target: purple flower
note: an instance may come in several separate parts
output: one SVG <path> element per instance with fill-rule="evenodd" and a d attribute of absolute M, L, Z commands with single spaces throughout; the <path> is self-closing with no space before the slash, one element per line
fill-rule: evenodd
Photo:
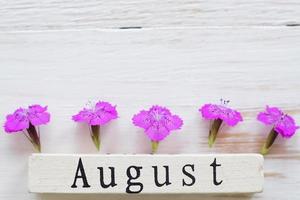
<path fill-rule="evenodd" d="M 183 123 L 182 119 L 178 116 L 176 115 L 172 115 L 172 114 L 169 109 L 160 106 L 154 105 L 156 106 L 152 106 L 149 110 L 143 110 L 141 111 L 137 114 L 133 116 L 132 120 L 134 125 L 143 128 L 148 137 L 151 139 L 152 143 L 152 151 L 153 153 L 157 150 L 158 144 L 161 140 L 163 140 L 166 136 L 170 134 L 171 131 L 179 129 L 182 127 Z"/>
<path fill-rule="evenodd" d="M 39 105 L 32 105 L 27 108 L 28 109 L 22 108 L 20 108 L 16 110 L 13 114 L 10 114 L 6 116 L 6 120 L 4 126 L 4 128 L 7 133 L 11 133 L 23 131 L 24 134 L 39 152 L 41 151 L 40 139 L 40 135 L 35 126 L 38 126 L 43 124 L 47 124 L 50 120 L 50 115 L 47 111 L 47 106 L 43 107 Z"/>
<path fill-rule="evenodd" d="M 227 107 L 225 105 L 209 104 L 205 104 L 198 110 L 202 113 L 202 117 L 209 120 L 214 120 L 219 119 L 223 121 L 228 125 L 230 126 L 234 126 L 239 122 L 243 120 L 241 114 L 237 111 Z"/>
<path fill-rule="evenodd" d="M 263 155 L 267 154 L 275 140 L 278 134 L 285 138 L 289 138 L 293 136 L 298 128 L 299 128 L 292 117 L 288 115 L 283 113 L 279 108 L 266 106 L 266 110 L 264 112 L 260 112 L 257 116 L 257 120 L 258 120 L 267 125 L 272 125 L 273 127 L 266 141 L 261 150 L 261 152 Z"/>
<path fill-rule="evenodd" d="M 237 111 L 226 106 L 230 102 L 228 101 L 221 99 L 221 103 L 220 105 L 214 104 L 204 104 L 199 110 L 199 112 L 201 112 L 203 118 L 204 118 L 208 120 L 212 120 L 212 123 L 209 134 L 209 146 L 211 147 L 214 143 L 216 139 L 217 134 L 223 122 L 230 126 L 234 126 L 241 121 L 243 121 L 241 114 Z"/>
<path fill-rule="evenodd" d="M 257 117 L 258 120 L 267 125 L 272 125 L 274 126 L 274 130 L 279 133 L 282 137 L 289 138 L 293 136 L 298 128 L 300 127 L 298 126 L 296 126 L 294 119 L 290 116 L 286 114 L 283 113 L 280 109 L 276 107 L 272 107 L 266 106 L 266 111 L 264 112 L 260 112 Z"/>
<path fill-rule="evenodd" d="M 99 101 L 94 105 L 87 108 L 83 108 L 79 113 L 73 116 L 72 117 L 73 120 L 77 122 L 82 122 L 87 123 L 90 127 L 90 131 L 92 139 L 94 143 L 98 150 L 100 149 L 100 137 L 99 139 L 100 131 L 100 125 L 103 125 L 114 119 L 118 118 L 118 114 L 116 108 L 116 106 L 112 106 L 109 102 Z"/>
<path fill-rule="evenodd" d="M 77 114 L 73 116 L 72 117 L 73 120 L 77 122 L 84 122 L 90 125 L 103 125 L 114 119 L 116 119 L 118 116 L 117 109 L 116 111 L 116 106 L 112 106 L 111 104 L 107 102 L 99 101 L 93 107 L 89 108 L 84 108 Z"/>

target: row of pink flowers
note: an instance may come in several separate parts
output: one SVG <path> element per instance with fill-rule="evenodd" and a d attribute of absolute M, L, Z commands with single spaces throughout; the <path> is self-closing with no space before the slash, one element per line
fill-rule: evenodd
<path fill-rule="evenodd" d="M 156 105 L 147 110 L 142 110 L 133 116 L 132 123 L 136 126 L 142 128 L 151 141 L 152 145 L 152 153 L 156 152 L 160 141 L 164 139 L 173 131 L 181 129 L 183 125 L 183 120 L 177 115 L 172 114 L 168 108 Z M 48 123 L 50 120 L 50 115 L 47 111 L 47 106 L 33 105 L 26 108 L 19 108 L 14 113 L 7 115 L 4 126 L 4 130 L 8 133 L 23 132 L 39 153 L 41 150 L 39 126 Z M 100 127 L 113 120 L 118 118 L 118 113 L 115 106 L 107 102 L 100 101 L 90 107 L 85 107 L 71 118 L 76 122 L 82 122 L 88 124 L 91 137 L 97 149 L 100 150 Z M 267 125 L 271 125 L 272 129 L 268 137 L 261 150 L 261 154 L 266 154 L 278 135 L 280 135 L 285 138 L 289 138 L 294 135 L 297 129 L 299 128 L 292 117 L 282 112 L 279 108 L 267 106 L 265 111 L 258 114 L 257 119 L 261 122 Z M 209 132 L 208 141 L 210 147 L 214 144 L 221 126 L 225 125 L 233 127 L 243 120 L 241 113 L 227 106 L 228 102 L 221 99 L 221 104 L 204 104 L 199 110 L 199 111 L 204 119 L 211 121 L 211 124 Z"/>

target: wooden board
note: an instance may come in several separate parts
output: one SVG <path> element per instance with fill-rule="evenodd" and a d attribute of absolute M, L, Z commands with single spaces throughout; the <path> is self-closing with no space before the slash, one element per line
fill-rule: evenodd
<path fill-rule="evenodd" d="M 186 193 L 190 194 L 197 193 L 250 193 L 261 192 L 263 188 L 263 157 L 258 154 L 214 154 L 192 155 L 95 155 L 73 154 L 69 155 L 47 154 L 33 154 L 29 160 L 29 191 L 37 193 L 126 193 L 131 194 L 148 193 L 152 194 L 173 193 Z"/>
<path fill-rule="evenodd" d="M 173 112 L 180 115 L 185 121 L 183 129 L 170 135 L 159 147 L 158 154 L 254 153 L 258 152 L 269 129 L 255 120 L 256 114 L 267 104 L 278 106 L 288 113 L 294 116 L 298 124 L 300 120 L 299 88 L 300 58 L 299 0 L 262 0 L 162 1 L 84 1 L 80 0 L 66 1 L 36 1 L 32 0 L 16 1 L 5 1 L 0 1 L 0 122 L 4 122 L 6 114 L 19 107 L 34 103 L 47 104 L 52 115 L 51 124 L 41 127 L 43 153 L 97 153 L 88 134 L 87 127 L 70 122 L 70 116 L 75 113 L 89 100 L 104 99 L 116 104 L 121 115 L 118 120 L 103 128 L 101 136 L 102 142 L 101 154 L 118 154 L 123 153 L 136 154 L 148 154 L 151 148 L 148 140 L 141 130 L 133 126 L 130 122 L 132 115 L 141 109 L 156 104 L 168 106 Z M 300 138 L 298 132 L 291 140 L 279 138 L 275 143 L 271 152 L 265 159 L 264 170 L 265 178 L 264 191 L 251 196 L 239 195 L 137 195 L 133 196 L 119 195 L 101 195 L 101 199 L 160 200 L 202 199 L 207 200 L 244 199 L 281 199 L 298 200 L 300 195 L 299 169 L 300 161 Z M 27 161 L 33 150 L 22 134 L 8 135 L 1 128 L 0 133 L 0 199 L 49 200 L 98 200 L 100 195 L 30 194 L 27 189 Z M 232 128 L 224 128 L 219 136 L 213 149 L 209 149 L 207 143 L 208 123 L 200 119 L 197 110 L 202 103 L 209 102 L 216 102 L 222 97 L 231 100 L 230 105 L 240 110 L 244 117 L 244 123 Z M 129 30 L 121 27 L 134 27 Z"/>
<path fill-rule="evenodd" d="M 193 27 L 205 26 L 203 27 L 216 26 L 220 27 L 229 26 L 300 26 L 300 4 L 298 0 L 214 0 L 201 1 L 199 0 L 190 0 L 186 1 L 176 0 L 160 1 L 162 0 L 148 0 L 144 1 L 136 0 L 104 0 L 100 1 L 96 0 L 76 0 L 72 1 L 66 0 L 43 0 L 43 2 L 34 0 L 28 0 L 24 1 L 6 1 L 0 2 L 1 7 L 0 18 L 0 30 L 6 31 L 59 30 L 66 30 L 74 29 L 78 30 L 112 28 L 138 28 Z"/>
<path fill-rule="evenodd" d="M 86 126 L 73 123 L 69 118 L 89 100 L 104 99 L 116 104 L 121 117 L 101 130 L 102 148 L 100 152 L 113 154 L 122 153 L 137 154 L 150 152 L 151 146 L 149 141 L 142 131 L 131 124 L 130 119 L 134 113 L 155 103 L 167 106 L 184 119 L 185 123 L 182 130 L 175 132 L 162 142 L 158 150 L 158 154 L 241 153 L 257 153 L 269 130 L 254 119 L 257 113 L 267 104 L 278 106 L 295 117 L 296 121 L 300 121 L 299 95 L 297 91 L 300 86 L 298 78 L 300 59 L 298 55 L 300 44 L 300 28 L 244 28 L 200 28 L 189 30 L 176 29 L 134 30 L 125 30 L 121 32 L 113 30 L 93 31 L 36 32 L 0 33 L 0 61 L 1 65 L 0 82 L 1 121 L 4 121 L 5 114 L 11 112 L 18 106 L 24 106 L 33 103 L 47 104 L 52 115 L 51 124 L 41 127 L 42 152 L 47 153 L 98 153 L 92 143 Z M 0 168 L 2 180 L 0 190 L 1 197 L 8 200 L 23 199 L 99 199 L 97 195 L 78 196 L 70 195 L 39 195 L 29 194 L 27 190 L 27 160 L 33 151 L 31 145 L 22 134 L 8 135 L 1 130 L 0 138 L 1 162 Z M 297 133 L 291 141 L 278 138 L 270 154 L 265 160 L 265 177 L 264 192 L 253 195 L 252 199 L 275 199 L 283 195 L 282 191 L 287 191 L 284 197 L 297 200 L 300 195 L 298 177 L 300 159 L 299 136 Z M 244 117 L 244 123 L 233 128 L 224 128 L 219 135 L 214 148 L 208 148 L 207 140 L 209 124 L 201 119 L 197 110 L 202 103 L 209 102 L 217 102 L 220 97 L 229 98 L 231 106 L 240 110 Z M 155 195 L 156 199 L 199 199 L 198 195 Z M 210 196 L 200 196 L 205 199 L 231 199 L 232 196 Z M 104 199 L 126 198 L 118 195 L 103 195 Z M 153 199 L 152 195 L 144 197 L 135 196 L 134 199 Z M 249 199 L 242 194 L 235 199 Z"/>

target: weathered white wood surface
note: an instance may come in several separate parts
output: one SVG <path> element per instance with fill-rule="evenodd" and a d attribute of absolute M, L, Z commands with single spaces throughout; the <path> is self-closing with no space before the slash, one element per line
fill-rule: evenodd
<path fill-rule="evenodd" d="M 279 106 L 294 117 L 299 125 L 300 117 L 300 80 L 300 57 L 299 0 L 289 0 L 245 1 L 241 0 L 207 1 L 37 1 L 30 0 L 17 1 L 2 0 L 0 4 L 0 121 L 4 121 L 5 115 L 17 107 L 35 103 L 47 104 L 52 114 L 52 124 L 41 128 L 43 153 L 97 153 L 88 135 L 87 126 L 74 124 L 69 118 L 89 100 L 104 99 L 118 105 L 120 118 L 102 129 L 102 153 L 148 153 L 150 149 L 149 141 L 144 134 L 130 123 L 131 116 L 142 108 L 147 107 L 155 103 L 169 106 L 174 113 L 181 115 L 185 123 L 182 130 L 170 135 L 159 147 L 158 154 L 167 153 L 174 154 L 193 153 L 253 153 L 258 152 L 268 130 L 254 119 L 257 113 L 267 104 Z M 299 135 L 290 140 L 279 139 L 275 144 L 270 155 L 266 157 L 264 166 L 265 172 L 264 192 L 250 196 L 239 195 L 231 196 L 201 196 L 201 199 L 293 199 L 298 200 L 300 195 L 299 186 L 300 144 Z M 22 134 L 6 135 L 1 128 L 0 141 L 0 199 L 13 200 L 17 199 L 78 200 L 85 199 L 89 200 L 100 199 L 100 195 L 41 195 L 29 194 L 27 190 L 27 161 L 32 152 L 31 147 Z M 200 105 L 206 102 L 218 101 L 220 97 L 231 99 L 230 105 L 242 111 L 244 122 L 233 129 L 224 128 L 223 133 L 219 134 L 215 147 L 209 150 L 207 143 L 208 124 L 200 119 L 197 110 Z M 142 196 L 102 195 L 101 199 L 187 199 L 200 199 L 199 195 L 180 195 L 148 195 Z M 119 30 L 120 27 L 147 27 L 139 30 Z"/>
<path fill-rule="evenodd" d="M 28 177 L 29 181 L 28 186 L 30 192 L 42 193 L 134 193 L 164 194 L 177 193 L 181 194 L 185 193 L 189 194 L 198 193 L 250 193 L 261 192 L 263 189 L 263 157 L 259 154 L 233 154 L 171 155 L 120 155 L 120 154 L 108 155 L 61 154 L 33 154 L 29 159 L 29 173 Z"/>
<path fill-rule="evenodd" d="M 158 153 L 182 154 L 187 153 L 254 153 L 258 151 L 269 130 L 255 120 L 257 112 L 263 109 L 265 104 L 276 105 L 281 107 L 300 121 L 299 96 L 300 28 L 246 28 L 201 28 L 185 30 L 179 29 L 122 30 L 82 31 L 7 33 L 0 33 L 0 63 L 1 121 L 4 121 L 5 114 L 10 112 L 18 106 L 36 103 L 47 104 L 52 115 L 52 123 L 41 128 L 43 153 L 97 153 L 89 136 L 87 126 L 74 124 L 70 118 L 87 100 L 100 99 L 108 100 L 118 105 L 120 118 L 102 129 L 102 146 L 101 153 L 149 153 L 151 147 L 148 139 L 141 130 L 133 126 L 130 121 L 133 114 L 142 108 L 155 103 L 166 105 L 183 118 L 185 123 L 182 130 L 173 133 L 160 145 Z M 21 199 L 99 199 L 98 195 L 39 195 L 29 194 L 27 190 L 27 160 L 32 151 L 32 147 L 22 134 L 8 135 L 1 130 L 0 138 L 1 162 L 0 168 L 1 178 L 0 197 L 10 200 Z M 299 135 L 290 140 L 279 139 L 275 144 L 270 155 L 265 160 L 265 177 L 264 192 L 251 197 L 235 196 L 236 199 L 280 199 L 284 197 L 297 200 L 300 194 L 299 189 Z M 230 105 L 242 111 L 244 122 L 234 128 L 224 128 L 223 133 L 219 134 L 215 147 L 210 150 L 207 145 L 208 123 L 200 119 L 197 109 L 202 103 L 216 101 L 221 97 L 232 99 Z M 198 195 L 147 196 L 126 197 L 132 199 L 187 199 L 199 199 Z M 233 196 L 204 196 L 203 199 L 232 199 Z M 103 195 L 103 199 L 125 198 L 118 195 Z"/>
<path fill-rule="evenodd" d="M 297 0 L 209 0 L 205 1 L 201 0 L 190 0 L 186 1 L 178 0 L 169 0 L 165 1 L 157 0 L 146 0 L 142 1 L 138 0 L 101 0 L 103 1 L 91 0 L 87 1 L 81 0 L 42 0 L 44 1 L 30 0 L 16 1 L 2 0 L 0 10 L 0 29 L 7 31 L 26 30 L 88 29 L 101 28 L 140 27 L 149 27 L 208 26 L 273 26 L 300 25 L 300 2 Z"/>

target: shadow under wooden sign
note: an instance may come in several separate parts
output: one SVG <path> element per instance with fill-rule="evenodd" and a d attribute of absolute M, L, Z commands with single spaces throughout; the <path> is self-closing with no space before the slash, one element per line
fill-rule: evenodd
<path fill-rule="evenodd" d="M 144 193 L 201 193 L 205 194 L 210 193 L 254 193 L 263 191 L 263 157 L 258 154 L 207 154 L 199 155 L 195 154 L 169 155 L 131 155 L 121 154 L 111 155 L 65 154 L 33 154 L 29 159 L 29 191 L 36 193 L 127 193 L 131 194 Z"/>

